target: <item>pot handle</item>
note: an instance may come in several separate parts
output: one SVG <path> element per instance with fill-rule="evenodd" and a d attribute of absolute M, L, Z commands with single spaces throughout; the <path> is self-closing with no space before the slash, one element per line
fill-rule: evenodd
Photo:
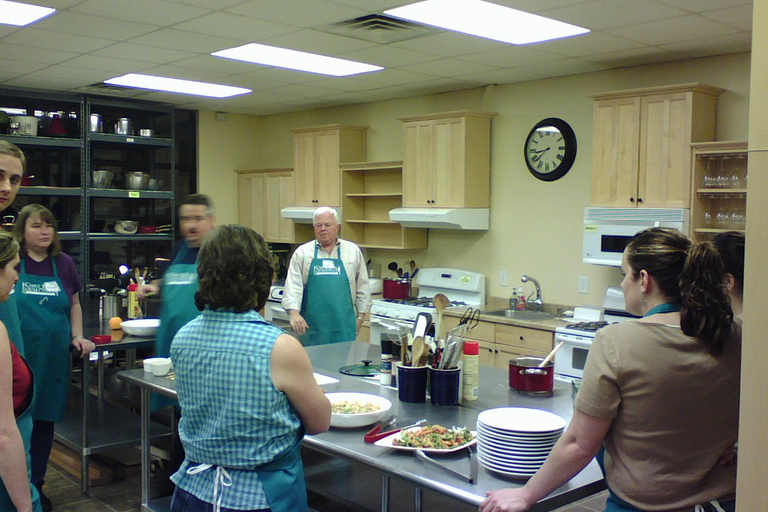
<path fill-rule="evenodd" d="M 525 369 L 522 369 L 518 372 L 522 375 L 548 375 L 548 371 L 544 369 L 536 368 L 529 368 Z"/>

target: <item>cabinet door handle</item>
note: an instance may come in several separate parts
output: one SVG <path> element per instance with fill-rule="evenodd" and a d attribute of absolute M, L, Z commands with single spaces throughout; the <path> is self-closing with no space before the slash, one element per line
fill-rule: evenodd
<path fill-rule="evenodd" d="M 520 335 L 522 336 L 519 336 L 519 338 L 522 342 L 524 340 L 524 336 Z"/>
<path fill-rule="evenodd" d="M 631 197 L 630 200 L 631 203 L 634 203 L 635 201 L 634 197 Z"/>
<path fill-rule="evenodd" d="M 642 198 L 638 198 L 637 200 L 638 204 L 643 202 Z"/>

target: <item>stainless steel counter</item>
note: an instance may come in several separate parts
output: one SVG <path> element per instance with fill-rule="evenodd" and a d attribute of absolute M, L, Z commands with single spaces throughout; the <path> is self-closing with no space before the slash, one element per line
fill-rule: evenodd
<path fill-rule="evenodd" d="M 402 403 L 398 400 L 396 388 L 381 387 L 376 380 L 347 376 L 339 373 L 338 368 L 368 359 L 379 362 L 378 348 L 362 342 L 348 342 L 307 348 L 316 372 L 340 379 L 338 383 L 326 389 L 330 391 L 357 391 L 377 394 L 389 398 L 393 404 L 391 412 L 397 415 L 399 425 L 405 425 L 422 418 L 448 426 L 466 426 L 474 430 L 477 416 L 483 410 L 505 406 L 528 407 L 550 411 L 570 420 L 572 413 L 571 388 L 558 382 L 551 397 L 525 397 L 508 387 L 507 371 L 483 366 L 480 375 L 480 399 L 457 406 L 433 406 L 429 401 L 425 404 Z M 371 427 L 351 429 L 332 428 L 328 433 L 305 437 L 304 444 L 307 448 L 369 468 L 383 475 L 383 488 L 386 493 L 388 477 L 398 479 L 469 505 L 478 506 L 485 498 L 485 491 L 524 485 L 524 481 L 509 479 L 480 467 L 477 483 L 473 485 L 426 466 L 415 458 L 412 453 L 392 450 L 364 443 L 363 436 Z M 605 489 L 605 485 L 597 465 L 594 461 L 569 482 L 536 505 L 535 511 L 549 511 Z M 142 425 L 148 427 L 149 392 L 154 391 L 176 397 L 175 380 L 145 374 L 141 369 L 118 373 L 119 378 L 142 388 Z M 142 430 L 143 482 L 142 491 L 143 510 L 155 510 L 149 504 L 149 436 Z M 453 454 L 440 455 L 440 460 L 459 472 L 469 473 L 468 459 L 462 450 Z M 386 512 L 386 496 L 382 495 L 382 510 Z"/>

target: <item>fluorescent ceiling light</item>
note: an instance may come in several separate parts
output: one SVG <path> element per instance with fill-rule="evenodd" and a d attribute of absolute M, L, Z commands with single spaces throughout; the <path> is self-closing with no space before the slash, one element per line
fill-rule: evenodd
<path fill-rule="evenodd" d="M 527 44 L 588 33 L 588 29 L 502 6 L 480 0 L 427 0 L 385 11 L 385 14 L 415 22 L 517 45 Z"/>
<path fill-rule="evenodd" d="M 334 76 L 347 76 L 381 70 L 383 67 L 357 62 L 282 48 L 254 43 L 227 49 L 212 53 L 213 56 L 289 69 Z"/>
<path fill-rule="evenodd" d="M 103 81 L 108 84 L 178 93 L 209 97 L 224 98 L 249 93 L 253 91 L 245 88 L 216 84 L 141 74 L 130 73 L 125 75 Z"/>
<path fill-rule="evenodd" d="M 54 8 L 44 7 L 16 2 L 0 0 L 0 24 L 6 24 L 20 26 L 25 26 L 49 15 L 56 11 Z"/>

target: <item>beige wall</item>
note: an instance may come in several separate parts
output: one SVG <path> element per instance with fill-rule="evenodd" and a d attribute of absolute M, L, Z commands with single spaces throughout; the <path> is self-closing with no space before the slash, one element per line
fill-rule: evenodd
<path fill-rule="evenodd" d="M 403 266 L 413 258 L 420 267 L 443 266 L 482 271 L 487 277 L 489 295 L 508 296 L 511 288 L 498 286 L 499 271 L 508 270 L 510 285 L 519 285 L 519 276 L 525 273 L 540 279 L 545 301 L 577 305 L 599 304 L 606 286 L 620 284 L 620 271 L 581 263 L 581 239 L 583 208 L 589 205 L 592 134 L 592 101 L 586 96 L 592 93 L 679 83 L 700 82 L 729 89 L 719 98 L 717 140 L 746 140 L 748 127 L 750 54 L 735 55 L 623 69 L 553 79 L 489 87 L 467 91 L 284 115 L 240 120 L 241 116 L 230 116 L 229 123 L 217 123 L 212 113 L 200 113 L 200 191 L 210 193 L 217 202 L 220 222 L 236 221 L 234 168 L 292 167 L 292 128 L 332 123 L 369 125 L 368 157 L 369 161 L 402 160 L 401 125 L 397 117 L 462 109 L 487 110 L 499 113 L 492 123 L 491 231 L 478 233 L 431 229 L 427 251 L 369 251 L 369 256 L 387 273 L 386 264 L 394 259 Z M 529 129 L 545 117 L 560 117 L 569 122 L 576 132 L 579 146 L 576 164 L 564 178 L 552 183 L 539 182 L 529 174 L 522 158 L 522 146 Z M 580 274 L 589 277 L 589 294 L 578 294 L 577 285 Z M 241 132 L 251 127 L 251 134 Z"/>

